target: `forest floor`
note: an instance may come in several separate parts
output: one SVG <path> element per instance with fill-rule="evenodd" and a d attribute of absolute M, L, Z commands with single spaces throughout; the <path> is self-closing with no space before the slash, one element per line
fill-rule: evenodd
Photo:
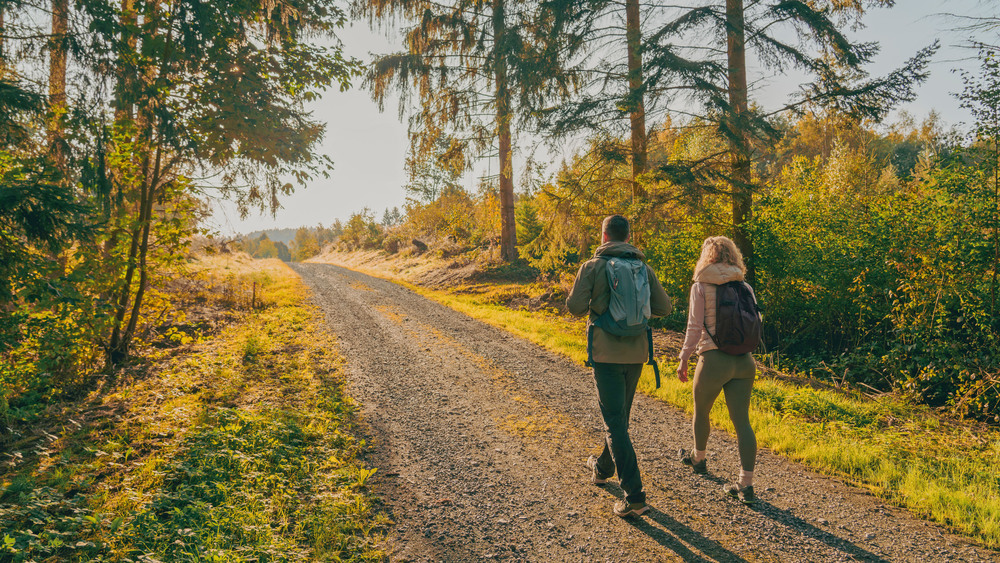
<path fill-rule="evenodd" d="M 385 555 L 377 548 L 385 516 L 371 508 L 367 479 L 375 472 L 355 458 L 364 445 L 355 438 L 355 403 L 343 393 L 345 376 L 334 336 L 322 327 L 322 317 L 305 303 L 309 292 L 288 266 L 276 260 L 254 260 L 240 253 L 197 259 L 176 273 L 167 294 L 173 306 L 188 313 L 188 324 L 160 328 L 167 334 L 119 373 L 92 382 L 78 394 L 51 399 L 37 415 L 0 424 L 0 563 L 23 561 L 71 562 L 242 561 L 382 561 Z"/>
<path fill-rule="evenodd" d="M 292 265 L 311 289 L 344 355 L 349 394 L 360 402 L 369 445 L 363 462 L 379 469 L 370 481 L 393 522 L 386 547 L 396 561 L 998 561 L 1000 554 L 890 505 L 862 489 L 819 474 L 762 448 L 755 473 L 759 502 L 748 507 L 723 495 L 722 486 L 738 469 L 735 442 L 726 432 L 716 430 L 711 439 L 707 475 L 696 475 L 678 461 L 675 451 L 690 444 L 690 420 L 682 410 L 654 398 L 637 393 L 631 431 L 651 509 L 644 517 L 623 520 L 612 515 L 611 506 L 623 493 L 613 481 L 603 488 L 592 485 L 584 461 L 602 445 L 603 431 L 590 372 L 578 363 L 428 299 L 399 284 L 332 264 L 309 263 Z M 390 275 L 388 268 L 356 255 L 326 255 L 318 261 L 368 261 L 368 269 Z"/>

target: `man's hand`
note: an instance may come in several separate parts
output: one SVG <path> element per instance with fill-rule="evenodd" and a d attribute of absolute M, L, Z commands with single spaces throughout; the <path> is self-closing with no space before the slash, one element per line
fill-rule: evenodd
<path fill-rule="evenodd" d="M 688 382 L 688 360 L 684 359 L 679 362 L 677 371 L 678 379 L 682 382 Z"/>

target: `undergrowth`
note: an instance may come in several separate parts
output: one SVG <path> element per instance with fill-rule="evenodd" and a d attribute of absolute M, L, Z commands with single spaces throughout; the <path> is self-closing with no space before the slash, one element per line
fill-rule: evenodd
<path fill-rule="evenodd" d="M 1000 432 L 987 426 L 940 417 L 931 410 L 887 395 L 875 401 L 858 394 L 767 377 L 765 371 L 755 384 L 750 413 L 760 445 L 822 472 L 866 488 L 881 498 L 904 507 L 921 516 L 946 525 L 993 548 L 1000 546 Z M 545 311 L 514 309 L 498 304 L 494 291 L 486 290 L 470 293 L 431 289 L 409 285 L 411 289 L 454 309 L 529 340 L 582 364 L 586 356 L 583 320 L 572 319 Z M 660 358 L 662 387 L 655 390 L 651 369 L 646 366 L 639 390 L 688 411 L 692 411 L 691 383 L 682 383 L 675 378 L 676 359 Z M 712 411 L 713 425 L 734 432 L 723 401 L 718 401 Z"/>
<path fill-rule="evenodd" d="M 332 338 L 322 330 L 315 311 L 305 305 L 306 290 L 299 279 L 279 261 L 242 264 L 219 258 L 200 264 L 219 279 L 242 283 L 253 278 L 259 302 L 255 311 L 237 315 L 230 325 L 214 335 L 177 349 L 110 391 L 52 409 L 34 434 L 25 428 L 12 440 L 0 474 L 0 561 L 381 561 L 386 557 L 377 547 L 387 519 L 375 510 L 366 483 L 375 470 L 364 467 L 357 457 L 364 444 L 351 435 L 353 404 L 343 393 L 342 367 Z"/>

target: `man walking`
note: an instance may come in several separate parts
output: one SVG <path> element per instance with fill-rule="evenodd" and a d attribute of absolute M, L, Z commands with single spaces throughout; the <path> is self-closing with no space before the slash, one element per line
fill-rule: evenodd
<path fill-rule="evenodd" d="M 604 219 L 602 226 L 602 245 L 595 251 L 595 256 L 581 266 L 567 301 L 568 310 L 577 317 L 588 313 L 588 364 L 593 367 L 598 399 L 606 430 L 602 454 L 598 457 L 591 456 L 587 462 L 594 484 L 602 485 L 617 472 L 626 500 L 616 502 L 612 511 L 620 517 L 638 516 L 648 511 L 635 452 L 628 432 L 631 407 L 644 362 L 648 359 L 652 362 L 651 333 L 647 333 L 646 320 L 651 317 L 664 316 L 671 312 L 671 302 L 652 270 L 645 263 L 645 255 L 629 243 L 630 233 L 628 220 L 620 215 L 613 215 Z"/>

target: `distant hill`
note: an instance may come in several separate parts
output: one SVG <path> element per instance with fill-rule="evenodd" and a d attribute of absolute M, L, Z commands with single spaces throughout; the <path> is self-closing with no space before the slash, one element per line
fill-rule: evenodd
<path fill-rule="evenodd" d="M 284 229 L 272 229 L 255 231 L 244 236 L 255 240 L 259 238 L 262 234 L 266 234 L 271 241 L 288 243 L 294 240 L 298 228 L 286 228 Z"/>

